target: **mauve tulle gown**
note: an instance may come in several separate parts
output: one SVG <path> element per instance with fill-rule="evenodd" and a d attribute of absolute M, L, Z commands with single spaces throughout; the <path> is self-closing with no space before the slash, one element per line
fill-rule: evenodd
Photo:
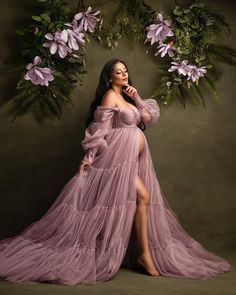
<path fill-rule="evenodd" d="M 27 227 L 24 231 L 17 235 L 0 241 L 0 277 L 4 280 L 15 282 L 48 282 L 69 285 L 75 285 L 81 283 L 92 284 L 110 279 L 115 275 L 121 266 L 134 268 L 139 251 L 133 225 L 136 208 L 136 200 L 137 194 L 135 184 L 136 175 L 140 176 L 149 192 L 151 200 L 148 209 L 148 231 L 149 247 L 155 266 L 163 276 L 185 278 L 206 279 L 220 273 L 228 271 L 231 266 L 226 260 L 205 249 L 184 230 L 179 221 L 177 216 L 171 209 L 161 191 L 155 172 L 148 144 L 143 132 L 137 125 L 142 121 L 149 127 L 153 125 L 158 121 L 160 114 L 160 108 L 156 101 L 151 98 L 142 100 L 137 94 L 135 101 L 136 107 L 130 108 L 125 108 L 98 106 L 94 113 L 94 120 L 85 131 L 85 136 L 81 144 L 85 152 L 84 158 L 90 160 L 93 164 L 88 168 L 75 174 L 65 185 L 58 197 L 44 216 Z M 144 137 L 144 150 L 139 154 L 140 136 Z"/>

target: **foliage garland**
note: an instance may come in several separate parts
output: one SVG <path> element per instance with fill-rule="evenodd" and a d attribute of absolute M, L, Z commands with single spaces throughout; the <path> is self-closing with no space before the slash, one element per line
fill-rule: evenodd
<path fill-rule="evenodd" d="M 165 45 L 173 45 L 176 49 L 171 62 L 172 66 L 167 70 L 168 66 L 164 68 L 159 89 L 156 93 L 163 103 L 167 104 L 171 103 L 174 99 L 178 99 L 185 107 L 186 103 L 186 99 L 190 98 L 200 109 L 206 106 L 203 93 L 206 87 L 218 102 L 219 101 L 215 86 L 215 82 L 219 77 L 221 73 L 217 63 L 222 62 L 235 67 L 236 63 L 235 59 L 236 55 L 236 50 L 223 46 L 217 45 L 219 38 L 222 33 L 230 33 L 230 28 L 225 19 L 225 18 L 200 2 L 196 2 L 187 7 L 182 7 L 176 6 L 171 15 L 173 36 L 166 39 Z M 188 67 L 184 73 L 182 65 Z"/>
<path fill-rule="evenodd" d="M 236 63 L 235 59 L 236 55 L 236 51 L 231 48 L 217 44 L 222 34 L 230 34 L 230 27 L 223 16 L 219 14 L 209 7 L 197 0 L 188 6 L 180 7 L 177 2 L 168 19 L 164 19 L 163 12 L 156 12 L 142 0 L 121 0 L 113 18 L 112 28 L 107 35 L 108 42 L 103 43 L 112 49 L 117 43 L 117 37 L 128 36 L 130 41 L 133 45 L 139 41 L 146 43 L 151 42 L 151 46 L 148 47 L 146 53 L 152 52 L 157 49 L 155 56 L 159 54 L 166 60 L 161 68 L 158 63 L 158 68 L 161 73 L 161 79 L 158 79 L 157 86 L 153 96 L 165 105 L 169 104 L 178 99 L 185 109 L 186 101 L 190 99 L 200 108 L 206 107 L 203 92 L 207 89 L 218 102 L 219 100 L 215 85 L 216 80 L 220 77 L 221 71 L 219 67 L 219 63 L 225 63 L 235 67 Z"/>
<path fill-rule="evenodd" d="M 124 36 L 128 36 L 133 45 L 138 42 L 151 43 L 147 51 L 160 55 L 168 61 L 161 68 L 161 78 L 154 96 L 165 105 L 170 104 L 176 99 L 186 108 L 186 100 L 191 99 L 199 108 L 206 107 L 203 92 L 206 88 L 211 91 L 214 97 L 218 100 L 215 83 L 220 75 L 219 63 L 226 63 L 236 67 L 236 50 L 216 44 L 223 33 L 230 33 L 230 28 L 224 17 L 197 0 L 190 5 L 183 7 L 176 5 L 169 17 L 165 19 L 162 12 L 156 12 L 142 0 L 120 0 L 111 23 L 106 26 L 101 18 L 100 11 L 93 13 L 90 7 L 86 10 L 82 0 L 78 4 L 78 11 L 71 23 L 66 23 L 74 16 L 63 0 L 38 0 L 42 8 L 42 14 L 32 16 L 32 23 L 26 28 L 15 31 L 22 39 L 22 65 L 34 59 L 34 63 L 27 64 L 28 72 L 22 77 L 17 85 L 17 94 L 12 100 L 15 112 L 14 120 L 19 116 L 29 111 L 33 112 L 37 119 L 49 118 L 54 119 L 60 119 L 62 114 L 62 107 L 64 103 L 70 103 L 69 94 L 78 81 L 82 82 L 87 73 L 85 67 L 85 52 L 84 44 L 89 41 L 89 36 L 93 37 L 106 47 L 112 49 L 118 45 L 118 41 Z M 32 72 L 41 78 L 35 80 Z M 54 42 L 59 42 L 56 50 Z"/>
<path fill-rule="evenodd" d="M 86 52 L 84 44 L 89 41 L 89 35 L 93 35 L 100 20 L 100 11 L 92 13 L 90 6 L 85 12 L 83 1 L 79 1 L 77 9 L 81 11 L 74 15 L 63 0 L 38 0 L 41 8 L 41 15 L 32 15 L 32 21 L 27 28 L 17 30 L 16 32 L 21 38 L 21 57 L 20 62 L 23 69 L 26 64 L 27 73 L 23 73 L 16 87 L 17 93 L 12 100 L 14 116 L 13 121 L 18 117 L 28 112 L 32 112 L 37 120 L 41 120 L 45 118 L 56 119 L 61 119 L 62 113 L 62 106 L 66 103 L 71 103 L 69 94 L 76 85 L 78 81 L 82 82 L 87 72 L 85 68 L 86 58 Z M 72 20 L 69 24 L 68 20 Z M 31 63 L 27 64 L 30 60 Z"/>

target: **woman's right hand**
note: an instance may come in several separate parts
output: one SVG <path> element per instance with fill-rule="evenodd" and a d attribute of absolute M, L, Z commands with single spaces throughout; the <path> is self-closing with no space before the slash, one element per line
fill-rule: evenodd
<path fill-rule="evenodd" d="M 136 98 L 138 94 L 137 89 L 132 86 L 131 86 L 128 84 L 127 84 L 125 89 L 123 89 L 123 92 L 127 94 L 132 100 L 136 100 L 134 99 Z"/>
<path fill-rule="evenodd" d="M 81 163 L 80 164 L 79 171 L 82 171 L 87 168 L 91 165 L 91 162 L 87 160 L 82 159 Z"/>

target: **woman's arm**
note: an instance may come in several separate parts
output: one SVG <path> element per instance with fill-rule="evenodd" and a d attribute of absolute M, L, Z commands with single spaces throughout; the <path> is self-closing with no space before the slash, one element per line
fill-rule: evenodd
<path fill-rule="evenodd" d="M 128 86 L 124 92 L 134 101 L 136 106 L 139 110 L 141 115 L 141 118 L 144 123 L 146 127 L 150 127 L 155 124 L 158 120 L 160 116 L 160 108 L 156 100 L 150 98 L 142 100 L 137 91 L 134 87 L 130 86 Z"/>
<path fill-rule="evenodd" d="M 86 129 L 85 132 L 85 136 L 81 143 L 82 147 L 85 152 L 85 156 L 83 157 L 82 161 L 87 161 L 91 166 L 97 154 L 102 152 L 103 150 L 107 148 L 107 143 L 105 137 L 109 133 L 112 126 L 113 117 L 116 110 L 115 107 L 116 103 L 115 98 L 112 92 L 106 94 L 103 98 L 100 106 L 98 106 L 94 113 L 94 119 Z"/>

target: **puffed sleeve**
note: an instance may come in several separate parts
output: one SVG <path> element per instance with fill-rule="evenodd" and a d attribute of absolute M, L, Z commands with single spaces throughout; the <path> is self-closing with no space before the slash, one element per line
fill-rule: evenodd
<path fill-rule="evenodd" d="M 84 159 L 89 161 L 92 163 L 96 155 L 96 154 L 100 154 L 103 150 L 107 148 L 108 145 L 105 137 L 110 131 L 112 127 L 114 115 L 117 110 L 117 108 L 102 106 L 98 106 L 95 111 L 94 114 L 94 119 L 86 129 L 85 132 L 85 136 L 81 143 L 82 147 L 86 154 L 83 158 Z"/>
<path fill-rule="evenodd" d="M 140 112 L 142 121 L 143 121 L 146 127 L 150 127 L 155 124 L 158 120 L 160 116 L 160 108 L 156 100 L 150 98 L 142 100 L 140 96 L 139 96 L 137 92 L 133 98 L 136 105 Z"/>

